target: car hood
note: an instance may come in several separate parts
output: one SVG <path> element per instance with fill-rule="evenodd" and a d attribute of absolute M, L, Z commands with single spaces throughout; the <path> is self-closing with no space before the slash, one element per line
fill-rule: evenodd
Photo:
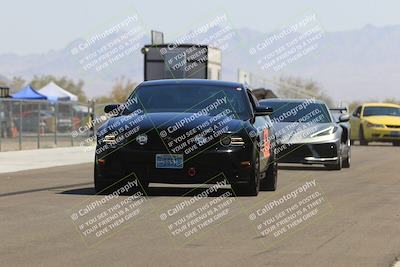
<path fill-rule="evenodd" d="M 288 122 L 281 122 L 279 123 L 274 123 L 273 127 L 275 130 L 275 137 L 278 143 L 300 143 L 317 142 L 326 140 L 327 138 L 332 139 L 332 135 L 317 136 L 313 136 L 324 130 L 337 126 L 335 123 L 314 123 L 310 124 L 308 123 Z"/>
<path fill-rule="evenodd" d="M 394 125 L 399 125 L 400 127 L 400 116 L 367 116 L 363 118 L 365 119 L 364 120 L 373 124 L 377 124 Z"/>

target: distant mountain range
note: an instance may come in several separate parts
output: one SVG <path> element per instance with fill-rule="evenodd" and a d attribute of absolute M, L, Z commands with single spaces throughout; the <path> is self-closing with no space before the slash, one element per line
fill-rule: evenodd
<path fill-rule="evenodd" d="M 266 38 L 269 34 L 247 29 L 235 29 L 236 36 L 229 41 L 229 47 L 223 51 L 222 58 L 223 64 L 222 78 L 226 80 L 236 80 L 237 69 L 242 68 L 255 73 L 267 79 L 271 79 L 280 75 L 291 75 L 314 80 L 322 86 L 326 93 L 338 101 L 365 100 L 380 100 L 390 97 L 400 98 L 400 26 L 375 27 L 368 25 L 361 29 L 339 32 L 326 32 L 320 41 L 316 50 L 301 58 L 289 67 L 282 69 L 279 73 L 262 71 L 258 65 L 255 58 L 249 55 L 249 49 Z M 85 90 L 88 96 L 96 96 L 108 94 L 115 79 L 124 76 L 138 82 L 143 81 L 143 56 L 140 52 L 140 48 L 121 59 L 116 63 L 101 71 L 84 71 L 78 57 L 71 53 L 72 49 L 85 40 L 74 40 L 65 49 L 39 54 L 22 55 L 12 54 L 0 54 L 0 80 L 9 80 L 14 76 L 21 76 L 28 80 L 35 75 L 50 74 L 57 76 L 67 76 L 76 80 L 81 79 L 85 81 Z M 139 43 L 140 47 L 149 42 L 148 38 L 142 38 Z"/>

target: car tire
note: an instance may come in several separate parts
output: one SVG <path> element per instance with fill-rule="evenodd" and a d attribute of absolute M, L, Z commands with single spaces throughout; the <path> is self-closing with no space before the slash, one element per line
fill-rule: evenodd
<path fill-rule="evenodd" d="M 107 186 L 104 182 L 99 176 L 97 171 L 96 164 L 94 167 L 94 186 L 96 194 L 103 193 L 107 187 Z"/>
<path fill-rule="evenodd" d="M 277 187 L 278 171 L 278 165 L 274 158 L 271 163 L 269 165 L 264 178 L 260 180 L 260 190 L 265 191 L 275 191 Z"/>
<path fill-rule="evenodd" d="M 254 144 L 255 154 L 253 157 L 251 164 L 250 178 L 249 182 L 242 184 L 232 184 L 231 186 L 235 194 L 239 196 L 257 196 L 259 192 L 260 186 L 260 161 L 258 151 L 258 147 L 257 149 L 258 144 Z"/>
<path fill-rule="evenodd" d="M 349 168 L 351 164 L 351 150 L 350 145 L 348 148 L 346 157 L 343 159 L 342 166 L 344 168 Z"/>
<path fill-rule="evenodd" d="M 354 140 L 350 140 L 350 145 L 354 145 Z"/>
<path fill-rule="evenodd" d="M 368 141 L 365 139 L 364 134 L 363 128 L 364 127 L 360 126 L 359 135 L 359 141 L 361 146 L 366 146 L 368 145 Z"/>
<path fill-rule="evenodd" d="M 336 164 L 329 164 L 325 165 L 326 168 L 330 170 L 341 170 L 343 166 L 342 163 L 343 165 L 343 157 L 340 155 L 338 160 Z"/>
<path fill-rule="evenodd" d="M 140 184 L 138 188 L 137 189 L 137 190 L 142 192 L 146 195 L 148 194 L 149 182 L 147 181 L 139 181 Z"/>

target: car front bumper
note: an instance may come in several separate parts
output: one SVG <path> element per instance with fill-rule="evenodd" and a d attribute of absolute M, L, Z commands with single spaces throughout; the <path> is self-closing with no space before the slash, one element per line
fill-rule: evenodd
<path fill-rule="evenodd" d="M 390 127 L 381 128 L 365 127 L 364 134 L 364 138 L 368 141 L 389 141 L 387 142 L 396 141 L 400 141 L 400 128 L 388 128 Z"/>
<path fill-rule="evenodd" d="M 314 164 L 322 164 L 326 165 L 331 164 L 337 164 L 339 157 L 339 150 L 340 142 L 316 143 L 290 144 L 282 144 L 277 147 L 277 155 L 278 162 L 283 163 L 291 163 Z"/>
<path fill-rule="evenodd" d="M 253 151 L 251 146 L 235 147 L 224 149 L 209 149 L 193 156 L 184 157 L 183 169 L 161 169 L 155 167 L 155 160 L 156 154 L 169 154 L 165 151 L 142 151 L 126 148 L 122 148 L 110 153 L 106 156 L 96 158 L 97 175 L 103 180 L 111 182 L 115 182 L 130 174 L 134 173 L 139 180 L 148 182 L 186 184 L 207 183 L 214 183 L 225 178 L 231 183 L 238 183 L 247 182 L 250 178 L 250 165 Z M 101 165 L 99 160 L 101 158 Z"/>

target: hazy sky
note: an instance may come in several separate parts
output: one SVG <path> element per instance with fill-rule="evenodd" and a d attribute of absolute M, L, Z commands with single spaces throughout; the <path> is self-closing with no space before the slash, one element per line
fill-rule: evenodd
<path fill-rule="evenodd" d="M 184 32 L 192 24 L 207 17 L 210 13 L 224 11 L 228 16 L 233 26 L 238 28 L 245 27 L 264 32 L 271 31 L 295 17 L 310 9 L 314 11 L 327 31 L 340 31 L 360 28 L 367 24 L 378 26 L 400 24 L 400 0 L 371 1 L 365 0 L 307 1 L 303 0 L 291 1 L 253 1 L 249 0 L 243 1 L 232 0 L 228 1 L 209 0 L 193 1 L 180 1 L 176 0 L 160 1 L 153 1 L 145 0 L 139 1 L 117 0 L 112 1 L 98 0 L 70 0 L 66 1 L 44 0 L 26 1 L 18 0 L 6 1 L 2 0 L 1 8 L 0 45 L 0 54 L 12 52 L 20 54 L 25 54 L 35 52 L 45 52 L 51 49 L 61 49 L 77 38 L 86 36 L 90 33 L 103 28 L 119 18 L 123 18 L 133 13 L 129 10 L 136 10 L 147 28 L 160 30 L 164 32 L 168 41 L 175 34 Z"/>

